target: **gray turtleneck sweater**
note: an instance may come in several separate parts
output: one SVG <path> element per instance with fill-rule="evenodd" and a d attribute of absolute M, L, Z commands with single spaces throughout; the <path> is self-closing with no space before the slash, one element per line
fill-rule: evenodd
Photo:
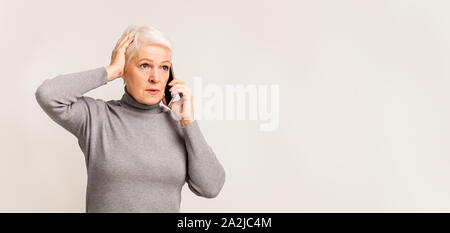
<path fill-rule="evenodd" d="M 161 102 L 154 105 L 147 105 L 137 102 L 127 91 L 125 86 L 121 100 L 105 100 L 82 96 L 88 91 L 107 84 L 107 73 L 105 66 L 81 72 L 61 75 L 44 81 L 38 88 L 35 94 L 39 104 L 49 117 L 77 137 L 79 146 L 84 154 L 88 177 L 86 195 L 86 212 L 179 212 L 182 186 L 187 182 L 190 190 L 198 196 L 213 198 L 218 195 L 225 182 L 225 171 L 215 154 L 205 139 L 196 121 L 183 128 L 172 112 Z"/>

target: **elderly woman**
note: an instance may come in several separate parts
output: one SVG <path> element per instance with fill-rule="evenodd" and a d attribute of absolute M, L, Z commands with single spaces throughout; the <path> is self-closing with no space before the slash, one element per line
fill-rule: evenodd
<path fill-rule="evenodd" d="M 182 100 L 171 104 L 167 107 L 164 95 L 172 59 L 172 48 L 169 40 L 159 30 L 147 26 L 139 27 L 129 26 L 119 40 L 112 53 L 110 65 L 81 72 L 59 75 L 42 83 L 36 91 L 36 100 L 49 117 L 77 137 L 79 146 L 84 154 L 88 176 L 86 196 L 86 212 L 179 212 L 182 186 L 187 182 L 190 190 L 198 196 L 213 198 L 217 196 L 225 183 L 225 171 L 205 139 L 193 114 L 193 98 L 187 85 L 183 81 L 174 78 L 169 84 L 171 93 L 179 93 Z M 83 96 L 86 92 L 106 84 L 111 81 L 122 77 L 124 81 L 124 93 L 120 100 L 106 101 Z"/>

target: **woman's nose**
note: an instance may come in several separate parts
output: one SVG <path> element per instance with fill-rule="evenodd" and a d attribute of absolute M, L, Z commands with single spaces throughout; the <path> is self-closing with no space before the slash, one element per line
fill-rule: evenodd
<path fill-rule="evenodd" d="M 159 73 L 156 69 L 152 69 L 152 70 L 149 76 L 149 81 L 152 82 L 156 83 L 160 81 L 160 77 Z"/>

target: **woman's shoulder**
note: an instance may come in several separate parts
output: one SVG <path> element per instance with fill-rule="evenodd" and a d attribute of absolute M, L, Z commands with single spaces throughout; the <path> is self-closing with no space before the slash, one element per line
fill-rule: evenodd
<path fill-rule="evenodd" d="M 88 109 L 91 113 L 99 114 L 105 112 L 106 112 L 111 108 L 109 107 L 120 106 L 120 101 L 116 100 L 110 100 L 106 101 L 106 100 L 100 98 L 96 98 L 87 96 L 83 96 L 79 98 L 86 104 L 86 105 Z"/>

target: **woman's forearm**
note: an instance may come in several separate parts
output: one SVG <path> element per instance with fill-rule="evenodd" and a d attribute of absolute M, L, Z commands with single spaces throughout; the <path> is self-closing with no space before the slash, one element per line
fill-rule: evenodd
<path fill-rule="evenodd" d="M 221 190 L 225 182 L 225 171 L 212 149 L 207 143 L 198 125 L 197 121 L 193 121 L 192 123 L 182 129 L 185 135 L 185 141 L 188 154 L 187 161 L 188 159 L 188 177 L 187 181 L 190 189 L 197 195 L 209 198 L 213 198 L 217 196 Z"/>

